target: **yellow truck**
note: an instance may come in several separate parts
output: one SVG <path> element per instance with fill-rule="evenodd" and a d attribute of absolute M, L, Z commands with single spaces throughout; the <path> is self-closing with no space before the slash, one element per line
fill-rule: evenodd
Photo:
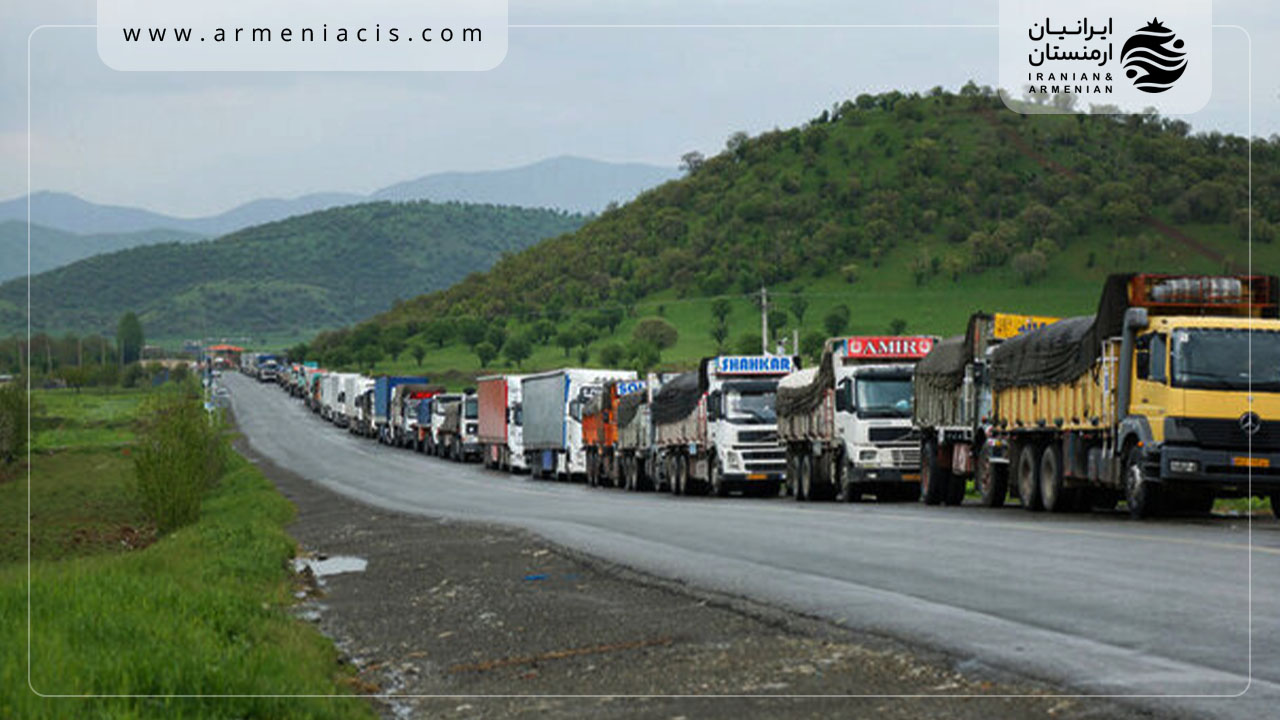
<path fill-rule="evenodd" d="M 1003 446 L 1010 463 L 1010 489 L 1028 510 L 1063 511 L 1113 505 L 1123 498 L 1134 518 L 1165 512 L 1208 513 L 1216 497 L 1271 496 L 1280 501 L 1280 284 L 1274 276 L 1211 276 L 1130 274 L 1109 276 L 1096 315 L 1061 320 L 1010 339 L 990 352 L 990 383 L 992 391 L 991 443 Z"/>

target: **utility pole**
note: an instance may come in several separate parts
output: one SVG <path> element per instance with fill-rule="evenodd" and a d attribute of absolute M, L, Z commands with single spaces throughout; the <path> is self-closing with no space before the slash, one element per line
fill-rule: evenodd
<path fill-rule="evenodd" d="M 761 290 L 762 338 L 762 354 L 769 355 L 768 302 L 766 287 L 762 285 Z"/>

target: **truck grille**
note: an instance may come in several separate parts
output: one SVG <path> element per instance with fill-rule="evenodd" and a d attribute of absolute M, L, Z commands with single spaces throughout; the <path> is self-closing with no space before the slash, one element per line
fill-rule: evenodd
<path fill-rule="evenodd" d="M 1191 431 L 1200 445 L 1207 448 L 1235 450 L 1245 450 L 1249 449 L 1250 437 L 1241 428 L 1238 419 L 1221 419 L 1188 418 L 1179 420 L 1180 424 Z M 1252 447 L 1256 450 L 1280 450 L 1280 421 L 1264 421 L 1257 433 L 1252 436 Z"/>
<path fill-rule="evenodd" d="M 919 468 L 920 464 L 920 452 L 918 448 L 895 448 L 891 450 L 891 456 L 894 467 L 902 469 L 912 469 Z"/>
<path fill-rule="evenodd" d="M 739 442 L 746 443 L 764 443 L 773 444 L 777 442 L 777 434 L 776 430 L 754 430 L 750 431 L 743 431 L 738 434 Z"/>
<path fill-rule="evenodd" d="M 890 427 L 874 427 L 869 429 L 868 437 L 870 442 L 874 444 L 895 443 L 918 443 L 920 437 L 919 432 L 916 428 Z"/>

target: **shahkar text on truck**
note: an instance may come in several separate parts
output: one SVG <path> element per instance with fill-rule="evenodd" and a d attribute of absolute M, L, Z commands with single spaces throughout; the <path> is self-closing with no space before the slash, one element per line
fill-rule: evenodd
<path fill-rule="evenodd" d="M 1002 505 L 1007 494 L 1009 461 L 1006 444 L 999 433 L 992 433 L 992 395 L 988 361 L 995 348 L 1006 340 L 1058 321 L 1057 317 L 979 312 L 970 317 L 964 334 L 941 340 L 916 366 L 914 376 L 914 423 L 920 434 L 921 472 L 921 499 L 927 505 L 960 505 L 964 499 L 970 476 L 983 504 L 990 507 Z"/>
<path fill-rule="evenodd" d="M 1221 497 L 1270 496 L 1274 502 L 1280 489 L 1280 319 L 1277 314 L 1278 279 L 1272 276 L 1190 276 L 1139 274 L 1108 277 L 1096 315 L 1063 320 L 1005 342 L 992 352 L 993 423 L 999 440 L 1009 444 L 1012 488 L 1027 509 L 1057 511 L 1112 505 L 1124 498 L 1131 516 L 1142 517 L 1163 512 L 1204 513 Z"/>
<path fill-rule="evenodd" d="M 675 494 L 713 493 L 722 497 L 736 490 L 749 494 L 776 496 L 785 476 L 784 452 L 777 442 L 775 399 L 778 380 L 800 366 L 795 357 L 764 355 L 760 356 L 725 356 L 705 358 L 696 372 L 682 374 L 664 384 L 651 400 L 651 420 L 661 475 L 659 480 Z"/>
<path fill-rule="evenodd" d="M 920 455 L 912 421 L 912 376 L 915 364 L 929 352 L 936 339 L 929 336 L 836 337 L 826 342 L 819 366 L 793 373 L 778 383 L 778 440 L 786 450 L 787 485 L 796 500 L 831 500 L 840 497 L 851 503 L 871 494 L 881 501 L 913 500 L 918 496 Z"/>

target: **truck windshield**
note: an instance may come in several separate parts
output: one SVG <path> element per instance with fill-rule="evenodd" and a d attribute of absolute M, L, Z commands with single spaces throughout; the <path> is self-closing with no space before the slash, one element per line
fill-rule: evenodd
<path fill-rule="evenodd" d="M 1244 390 L 1250 388 L 1250 376 L 1252 372 L 1252 389 L 1264 391 L 1280 391 L 1280 363 L 1276 360 L 1280 355 L 1280 331 L 1249 331 L 1242 329 L 1180 329 L 1173 333 L 1171 347 L 1171 378 L 1173 386 L 1194 389 Z M 1249 361 L 1252 352 L 1252 369 Z"/>
<path fill-rule="evenodd" d="M 912 382 L 909 376 L 872 376 L 858 378 L 856 382 L 856 407 L 858 416 L 864 418 L 879 418 L 910 417 L 912 413 Z"/>
<path fill-rule="evenodd" d="M 732 423 L 757 424 L 769 424 L 776 423 L 775 397 L 775 391 L 753 392 L 743 392 L 731 391 L 726 394 L 726 418 Z"/>
<path fill-rule="evenodd" d="M 464 404 L 464 414 L 466 419 L 474 419 L 478 418 L 478 399 L 474 398 L 467 398 Z"/>

